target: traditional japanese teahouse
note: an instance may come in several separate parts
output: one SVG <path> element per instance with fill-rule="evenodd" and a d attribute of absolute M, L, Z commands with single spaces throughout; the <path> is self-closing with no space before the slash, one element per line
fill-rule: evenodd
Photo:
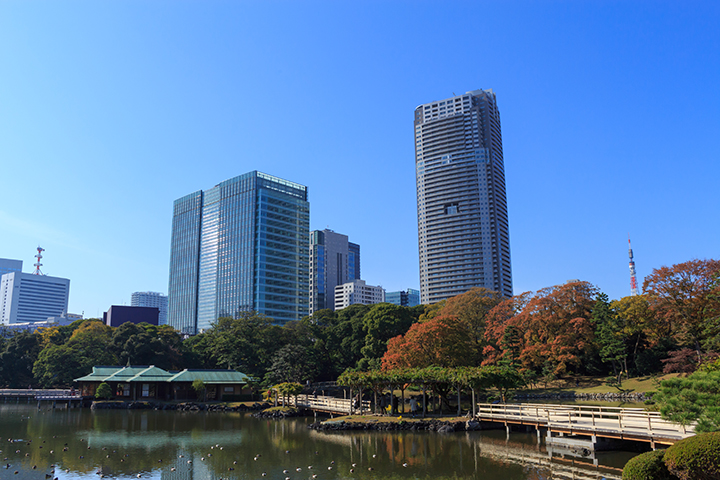
<path fill-rule="evenodd" d="M 199 369 L 176 371 L 167 371 L 155 366 L 133 366 L 129 365 L 124 367 L 116 366 L 94 366 L 91 374 L 75 379 L 79 383 L 82 396 L 93 397 L 98 386 L 104 382 L 110 385 L 115 399 L 124 400 L 183 400 L 196 399 L 197 395 L 191 384 L 196 380 L 200 380 L 204 383 L 206 390 L 205 400 L 235 400 L 240 395 L 252 393 L 248 387 L 249 377 L 243 373 L 232 370 L 203 370 Z"/>

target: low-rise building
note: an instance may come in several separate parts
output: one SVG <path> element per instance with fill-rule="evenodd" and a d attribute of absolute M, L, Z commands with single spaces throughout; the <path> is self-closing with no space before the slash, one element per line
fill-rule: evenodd
<path fill-rule="evenodd" d="M 247 395 L 252 392 L 248 387 L 250 377 L 234 370 L 197 370 L 167 371 L 155 366 L 122 366 L 95 366 L 90 374 L 73 380 L 80 384 L 81 396 L 93 398 L 100 383 L 108 383 L 113 393 L 113 399 L 122 400 L 197 400 L 197 392 L 191 387 L 194 381 L 201 380 L 205 387 L 205 400 L 236 400 L 241 395 Z"/>
<path fill-rule="evenodd" d="M 379 286 L 375 286 L 367 285 L 364 280 L 355 280 L 335 287 L 335 310 L 339 310 L 353 304 L 359 304 L 370 305 L 384 302 L 384 289 Z"/>

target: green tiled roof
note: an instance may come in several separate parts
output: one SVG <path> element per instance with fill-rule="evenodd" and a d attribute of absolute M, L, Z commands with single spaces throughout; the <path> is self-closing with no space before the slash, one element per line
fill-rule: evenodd
<path fill-rule="evenodd" d="M 124 367 L 114 366 L 94 366 L 92 374 L 74 380 L 80 382 L 105 382 L 109 381 L 126 383 L 139 382 L 192 382 L 198 378 L 207 384 L 247 384 L 250 378 L 243 373 L 232 370 L 185 370 L 178 372 L 168 372 L 158 367 L 152 366 L 128 366 Z"/>
<path fill-rule="evenodd" d="M 249 377 L 243 373 L 232 370 L 189 370 L 188 369 L 178 372 L 168 381 L 173 382 L 192 382 L 198 379 L 202 380 L 205 384 L 229 384 L 248 383 Z"/>

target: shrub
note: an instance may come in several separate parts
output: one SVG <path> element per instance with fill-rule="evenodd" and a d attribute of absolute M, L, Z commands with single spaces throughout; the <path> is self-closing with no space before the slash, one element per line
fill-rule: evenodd
<path fill-rule="evenodd" d="M 112 390 L 109 384 L 103 381 L 98 387 L 95 394 L 95 399 L 110 399 L 112 396 Z"/>
<path fill-rule="evenodd" d="M 192 384 L 192 387 L 196 394 L 199 401 L 204 401 L 205 391 L 206 393 L 206 387 L 204 382 L 200 379 L 195 379 Z"/>
<path fill-rule="evenodd" d="M 681 440 L 668 449 L 664 457 L 664 461 L 669 470 L 682 480 L 720 480 L 720 432 L 712 432 L 697 435 Z"/>
<path fill-rule="evenodd" d="M 622 472 L 622 480 L 677 480 L 677 477 L 671 474 L 668 470 L 663 460 L 665 454 L 665 450 L 657 450 L 644 453 L 634 457 L 627 462 Z"/>

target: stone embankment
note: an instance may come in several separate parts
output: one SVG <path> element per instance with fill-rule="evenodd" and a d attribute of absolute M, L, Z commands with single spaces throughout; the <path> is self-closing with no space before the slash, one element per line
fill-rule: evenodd
<path fill-rule="evenodd" d="M 422 431 L 433 431 L 441 433 L 448 433 L 460 431 L 466 431 L 483 430 L 483 425 L 479 422 L 474 420 L 462 421 L 451 421 L 431 420 L 388 422 L 377 421 L 363 422 L 351 422 L 339 420 L 340 421 L 332 421 L 318 422 L 308 425 L 308 428 L 323 431 L 364 430 L 386 431 L 393 430 Z"/>
<path fill-rule="evenodd" d="M 293 417 L 297 417 L 305 415 L 305 413 L 301 412 L 294 408 L 286 408 L 282 409 L 278 408 L 268 408 L 258 412 L 253 413 L 252 416 L 258 418 L 264 418 L 281 419 Z"/>
<path fill-rule="evenodd" d="M 241 404 L 232 406 L 220 404 L 211 404 L 190 402 L 182 403 L 144 402 L 124 401 L 102 401 L 100 402 L 93 402 L 91 406 L 91 410 L 108 409 L 124 409 L 131 410 L 140 409 L 165 410 L 191 412 L 207 411 L 210 412 L 241 412 L 262 410 L 271 406 L 267 404 L 256 403 L 250 406 Z"/>
<path fill-rule="evenodd" d="M 535 394 L 515 395 L 514 399 L 517 401 L 525 401 L 533 399 L 552 400 L 552 399 L 565 400 L 592 400 L 614 402 L 622 401 L 633 402 L 643 402 L 648 399 L 645 392 L 630 392 L 626 393 L 620 392 L 610 392 L 608 393 L 575 393 Z"/>

